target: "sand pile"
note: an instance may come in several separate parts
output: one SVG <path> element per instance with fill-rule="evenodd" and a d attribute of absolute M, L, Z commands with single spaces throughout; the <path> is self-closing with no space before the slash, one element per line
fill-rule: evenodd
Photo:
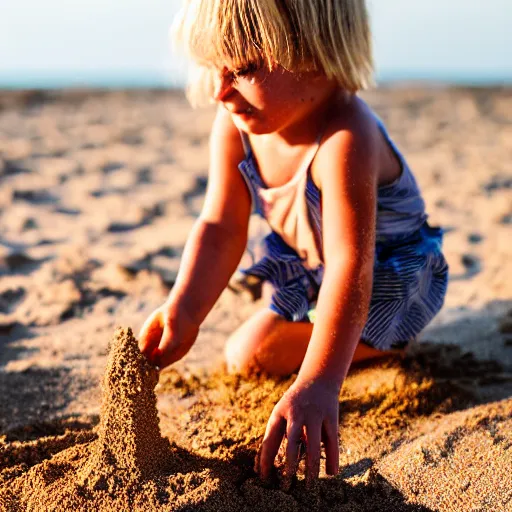
<path fill-rule="evenodd" d="M 169 465 L 170 445 L 160 434 L 154 389 L 158 379 L 157 372 L 140 352 L 131 331 L 119 329 L 111 344 L 110 353 L 104 378 L 101 417 L 96 439 L 91 441 L 91 435 L 81 439 L 73 439 L 77 444 L 59 453 L 50 460 L 45 460 L 15 480 L 10 490 L 0 493 L 0 504 L 10 510 L 90 510 L 97 507 L 101 510 L 125 509 L 133 501 L 136 494 L 157 493 L 151 485 L 145 484 L 163 473 Z M 59 451 L 58 443 L 65 448 L 70 435 L 68 431 L 61 440 L 53 439 L 47 443 L 51 446 L 49 453 Z"/>
<path fill-rule="evenodd" d="M 79 481 L 85 486 L 93 490 L 104 489 L 113 490 L 156 475 L 164 467 L 169 451 L 169 443 L 161 437 L 154 390 L 158 377 L 157 370 L 149 364 L 146 358 L 142 355 L 130 330 L 125 331 L 119 330 L 112 344 L 103 383 L 103 399 L 97 440 L 92 447 L 90 456 L 79 474 Z"/>
<path fill-rule="evenodd" d="M 347 378 L 340 400 L 340 475 L 326 478 L 322 462 L 321 479 L 311 490 L 305 487 L 303 461 L 290 492 L 281 492 L 278 480 L 263 487 L 252 467 L 272 408 L 295 378 L 275 380 L 259 374 L 247 380 L 220 372 L 185 377 L 173 368 L 162 373 L 157 389 L 161 418 L 159 426 L 155 388 L 157 374 L 141 355 L 131 331 L 119 329 L 112 342 L 104 379 L 101 418 L 96 430 L 84 422 L 66 420 L 0 437 L 0 511 L 157 511 L 264 512 L 392 510 L 398 512 L 426 512 L 432 510 L 510 511 L 511 507 L 512 399 L 479 406 L 478 381 L 508 379 L 495 362 L 480 363 L 454 347 L 426 348 L 406 361 L 392 359 L 356 368 Z"/>

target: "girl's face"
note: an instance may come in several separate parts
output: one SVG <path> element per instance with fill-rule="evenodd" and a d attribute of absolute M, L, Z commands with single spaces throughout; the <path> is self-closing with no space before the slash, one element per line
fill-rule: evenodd
<path fill-rule="evenodd" d="M 245 69 L 233 71 L 223 70 L 217 77 L 214 99 L 222 103 L 225 108 L 232 114 L 233 121 L 238 128 L 250 133 L 262 134 L 282 131 L 296 121 L 303 118 L 315 110 L 320 103 L 336 89 L 335 83 L 331 80 L 312 72 L 304 73 L 293 73 L 279 66 L 271 70 L 265 67 L 253 65 Z"/>

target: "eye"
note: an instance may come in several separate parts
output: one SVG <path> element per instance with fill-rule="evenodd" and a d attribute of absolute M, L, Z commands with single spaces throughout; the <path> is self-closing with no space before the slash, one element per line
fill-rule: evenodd
<path fill-rule="evenodd" d="M 244 77 L 254 73 L 259 70 L 259 66 L 257 63 L 253 62 L 242 68 L 237 69 L 232 72 L 232 75 L 235 80 L 240 77 Z"/>

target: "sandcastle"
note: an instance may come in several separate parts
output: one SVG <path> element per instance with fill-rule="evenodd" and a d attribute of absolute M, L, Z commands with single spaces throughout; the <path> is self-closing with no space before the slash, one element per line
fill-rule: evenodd
<path fill-rule="evenodd" d="M 170 458 L 170 444 L 160 433 L 154 388 L 158 380 L 158 374 L 139 350 L 131 329 L 118 329 L 113 338 L 102 386 L 101 417 L 96 439 L 92 442 L 73 446 L 59 453 L 51 459 L 31 468 L 23 477 L 17 480 L 8 492 L 0 494 L 0 510 L 14 511 L 19 510 L 91 510 L 92 502 L 97 510 L 128 510 L 127 506 L 134 503 L 134 496 L 158 495 L 156 480 L 164 474 Z"/>
<path fill-rule="evenodd" d="M 126 330 L 119 329 L 113 340 L 103 382 L 103 393 L 98 438 L 91 448 L 91 454 L 79 474 L 79 482 L 91 489 L 110 489 L 126 485 L 133 480 L 147 479 L 155 476 L 165 463 L 169 450 L 169 443 L 161 437 L 154 390 L 158 380 L 157 370 L 149 364 L 138 348 L 137 343 L 130 329 Z"/>

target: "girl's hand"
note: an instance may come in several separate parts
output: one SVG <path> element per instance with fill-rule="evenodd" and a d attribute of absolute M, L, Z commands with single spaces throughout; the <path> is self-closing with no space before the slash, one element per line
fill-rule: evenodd
<path fill-rule="evenodd" d="M 326 474 L 334 475 L 338 473 L 339 465 L 339 444 L 338 431 L 339 391 L 336 386 L 329 385 L 319 381 L 304 383 L 296 381 L 283 396 L 274 408 L 267 425 L 266 431 L 256 463 L 256 469 L 264 481 L 270 478 L 274 468 L 274 461 L 284 436 L 287 438 L 285 470 L 284 474 L 283 489 L 288 490 L 296 473 L 299 460 L 299 449 L 303 439 L 306 443 L 306 484 L 310 485 L 319 475 L 321 448 L 321 441 L 323 441 L 326 453 Z"/>
<path fill-rule="evenodd" d="M 166 303 L 151 313 L 141 329 L 139 336 L 139 347 L 141 351 L 148 359 L 152 363 L 161 369 L 181 359 L 189 351 L 196 339 L 199 330 L 199 326 L 189 318 L 185 312 L 175 310 L 171 304 Z"/>

